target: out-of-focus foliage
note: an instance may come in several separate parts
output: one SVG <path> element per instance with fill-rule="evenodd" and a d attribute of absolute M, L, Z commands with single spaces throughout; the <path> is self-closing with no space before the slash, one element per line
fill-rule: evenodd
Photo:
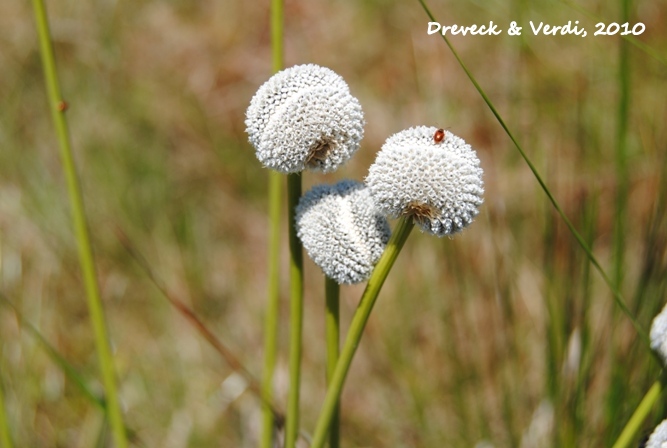
<path fill-rule="evenodd" d="M 384 287 L 353 366 L 343 398 L 342 438 L 345 446 L 471 446 L 484 439 L 501 446 L 604 446 L 617 434 L 659 370 L 627 320 L 613 306 L 611 296 L 551 208 L 535 180 L 438 35 L 426 35 L 428 19 L 416 2 L 287 1 L 285 13 L 286 66 L 313 62 L 341 73 L 362 105 L 367 123 L 360 151 L 342 170 L 330 175 L 306 174 L 305 187 L 346 177 L 361 180 L 387 136 L 414 125 L 440 126 L 462 137 L 476 149 L 485 172 L 485 202 L 473 226 L 455 239 L 436 239 L 414 232 Z M 266 178 L 244 133 L 245 111 L 254 92 L 270 75 L 269 14 L 264 2 L 220 1 L 51 2 L 47 4 L 76 157 L 82 182 L 127 421 L 147 447 L 257 446 L 261 407 L 230 369 L 164 299 L 115 239 L 115 227 L 122 228 L 175 295 L 189 303 L 255 374 L 260 375 L 267 237 Z M 497 24 L 505 31 L 512 20 L 524 26 L 523 36 L 454 36 L 453 44 L 527 150 L 568 215 L 587 238 L 605 267 L 611 267 L 617 178 L 618 36 L 593 36 L 596 21 L 618 22 L 617 4 L 590 0 L 580 5 L 600 20 L 589 18 L 564 3 L 432 2 L 432 10 L 443 24 Z M 98 373 L 55 140 L 46 101 L 30 2 L 4 1 L 0 9 L 0 290 L 95 387 Z M 628 148 L 629 198 L 625 219 L 623 294 L 645 328 L 666 300 L 667 256 L 667 101 L 667 67 L 632 45 Z M 100 435 L 104 417 L 65 377 L 7 307 L 0 306 L 0 369 L 11 430 L 17 446 L 89 447 Z M 324 305 L 322 273 L 307 261 L 302 426 L 311 431 L 324 395 Z M 667 46 L 667 3 L 637 0 L 630 16 L 647 27 L 638 39 L 660 52 Z M 532 36 L 529 20 L 559 25 L 578 19 L 589 36 Z M 286 358 L 287 307 L 281 325 L 281 354 L 276 381 L 277 400 L 284 404 L 287 387 Z M 343 332 L 363 286 L 342 288 Z M 647 430 L 661 418 L 657 411 Z"/>

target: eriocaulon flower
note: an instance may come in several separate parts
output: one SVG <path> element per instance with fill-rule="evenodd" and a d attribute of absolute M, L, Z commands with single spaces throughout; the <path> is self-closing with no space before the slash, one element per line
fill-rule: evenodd
<path fill-rule="evenodd" d="M 362 183 L 348 180 L 344 180 L 334 185 L 319 185 L 312 188 L 301 198 L 296 210 L 296 224 L 298 235 L 309 256 L 323 271 L 328 276 L 340 284 L 352 284 L 365 281 L 370 275 L 376 263 L 382 254 L 390 236 L 390 230 L 387 221 L 377 209 L 368 188 Z"/>
<path fill-rule="evenodd" d="M 657 353 L 667 366 L 667 305 L 665 305 L 661 312 L 654 318 L 651 326 L 650 333 L 651 348 Z"/>
<path fill-rule="evenodd" d="M 348 86 L 341 76 L 329 69 L 311 64 L 292 67 L 277 73 L 261 86 L 252 99 L 246 114 L 246 125 L 250 143 L 255 147 L 257 158 L 267 167 L 283 173 L 297 173 L 307 168 L 324 172 L 334 171 L 357 151 L 364 133 L 364 116 L 358 100 L 350 94 Z"/>
<path fill-rule="evenodd" d="M 644 446 L 647 448 L 667 448 L 667 420 L 663 420 L 655 429 Z"/>
<path fill-rule="evenodd" d="M 482 170 L 475 152 L 464 140 L 447 131 L 433 127 L 419 126 L 402 131 L 388 138 L 370 169 L 366 181 L 381 211 L 387 215 L 393 217 L 408 215 L 426 232 L 439 236 L 449 235 L 460 231 L 472 222 L 482 202 L 483 191 Z"/>

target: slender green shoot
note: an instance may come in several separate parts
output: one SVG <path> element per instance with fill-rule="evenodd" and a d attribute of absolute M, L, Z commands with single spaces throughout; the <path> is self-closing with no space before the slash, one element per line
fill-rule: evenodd
<path fill-rule="evenodd" d="M 279 172 L 271 171 L 269 175 L 269 211 L 270 221 L 269 250 L 268 254 L 269 260 L 268 282 L 269 288 L 267 305 L 265 313 L 264 342 L 264 364 L 262 380 L 262 395 L 269 403 L 272 399 L 273 393 L 273 379 L 277 357 L 278 341 L 278 326 L 280 294 L 279 267 L 280 232 L 280 212 L 282 176 Z M 276 426 L 274 415 L 270 407 L 265 404 L 263 408 L 263 420 L 261 442 L 261 448 L 271 448 L 273 444 L 273 439 Z"/>
<path fill-rule="evenodd" d="M 7 420 L 5 409 L 2 380 L 0 382 L 0 448 L 13 448 L 12 440 L 10 436 L 9 427 Z M 0 380 L 3 378 L 0 376 Z"/>
<path fill-rule="evenodd" d="M 393 233 L 383 254 L 377 264 L 368 282 L 352 321 L 335 370 L 328 387 L 324 402 L 317 421 L 315 430 L 310 448 L 322 448 L 325 444 L 332 419 L 338 407 L 343 386 L 353 358 L 370 315 L 381 288 L 388 274 L 410 233 L 414 225 L 412 217 L 401 217 Z"/>
<path fill-rule="evenodd" d="M 629 170 L 627 164 L 627 143 L 629 112 L 630 88 L 629 43 L 621 39 L 617 42 L 619 46 L 619 65 L 617 73 L 617 85 L 618 97 L 615 154 L 615 178 L 616 184 L 612 247 L 613 260 L 611 276 L 615 286 L 619 291 L 623 289 L 626 242 L 625 241 L 626 231 L 628 194 L 629 188 Z M 611 424 L 618 421 L 628 383 L 621 370 L 617 368 L 618 364 L 625 362 L 618 348 L 621 336 L 618 331 L 613 331 L 610 347 L 610 364 L 613 373 L 609 387 L 606 409 L 607 421 Z M 629 0 L 620 0 L 621 12 L 620 23 L 628 22 L 629 14 Z M 613 318 L 616 322 L 617 309 L 614 309 Z"/>
<path fill-rule="evenodd" d="M 625 238 L 626 231 L 625 227 L 629 185 L 629 172 L 627 164 L 628 151 L 627 144 L 630 96 L 630 77 L 629 46 L 627 41 L 620 39 L 619 45 L 618 94 L 618 116 L 615 157 L 616 180 L 617 184 L 613 247 L 614 259 L 613 278 L 618 289 L 622 289 L 624 268 Z M 620 23 L 628 22 L 629 18 L 630 0 L 621 0 L 622 13 Z"/>
<path fill-rule="evenodd" d="M 280 294 L 279 267 L 281 217 L 280 208 L 282 197 L 282 182 L 283 176 L 278 172 L 269 169 L 269 215 L 270 225 L 268 259 L 268 296 L 264 326 L 264 361 L 262 381 L 262 394 L 267 402 L 271 402 L 273 395 L 273 379 L 277 357 L 278 343 L 278 326 Z M 272 69 L 274 73 L 280 71 L 283 65 L 283 0 L 271 0 Z M 272 409 L 265 404 L 263 408 L 263 417 L 261 441 L 261 448 L 272 448 L 276 424 Z"/>
<path fill-rule="evenodd" d="M 327 384 L 331 383 L 339 357 L 340 321 L 339 317 L 340 305 L 340 285 L 334 280 L 325 275 L 326 316 L 325 322 L 326 330 L 327 362 Z M 329 448 L 339 448 L 340 444 L 340 400 L 334 411 L 330 427 L 329 438 Z"/>
<path fill-rule="evenodd" d="M 33 4 L 39 40 L 40 49 L 48 95 L 48 100 L 58 139 L 62 164 L 67 183 L 72 217 L 78 248 L 80 263 L 86 291 L 87 301 L 94 332 L 95 344 L 107 401 L 107 414 L 116 448 L 126 448 L 128 444 L 119 401 L 113 362 L 97 280 L 93 254 L 85 215 L 82 195 L 70 145 L 69 133 L 65 116 L 67 105 L 61 95 L 46 10 L 43 0 L 33 0 Z"/>
<path fill-rule="evenodd" d="M 615 303 L 630 320 L 640 338 L 643 340 L 646 346 L 650 346 L 650 341 L 647 333 L 638 322 L 626 304 L 620 292 L 592 252 L 590 247 L 565 214 L 561 207 L 543 180 L 536 168 L 502 118 L 493 104 L 464 63 L 446 36 L 442 35 L 443 39 L 458 62 L 505 132 L 512 141 L 554 208 L 589 259 L 604 281 L 612 293 Z M 424 2 L 424 0 L 418 0 L 431 21 L 437 21 Z"/>
<path fill-rule="evenodd" d="M 302 184 L 302 176 L 300 172 L 287 175 L 288 205 L 288 232 L 290 252 L 290 342 L 289 361 L 290 383 L 286 421 L 285 448 L 294 448 L 298 437 L 301 364 L 303 313 L 303 255 L 302 246 L 296 232 L 295 219 L 296 207 L 301 196 Z"/>
<path fill-rule="evenodd" d="M 642 400 L 626 425 L 612 448 L 625 448 L 631 445 L 637 434 L 642 428 L 642 424 L 661 395 L 664 389 L 664 375 L 660 380 L 656 381 L 651 387 Z"/>

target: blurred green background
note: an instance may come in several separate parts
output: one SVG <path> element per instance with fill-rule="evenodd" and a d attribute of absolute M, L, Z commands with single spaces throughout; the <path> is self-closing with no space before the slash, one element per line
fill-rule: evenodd
<path fill-rule="evenodd" d="M 538 183 L 439 35 L 427 36 L 428 18 L 417 1 L 286 1 L 285 12 L 285 66 L 313 62 L 342 74 L 361 103 L 368 123 L 360 152 L 334 175 L 305 174 L 305 186 L 345 178 L 362 179 L 387 136 L 416 124 L 443 127 L 467 140 L 477 151 L 485 170 L 486 200 L 474 225 L 458 237 L 440 239 L 414 232 L 385 285 L 354 362 L 343 398 L 343 445 L 374 447 L 452 446 L 545 447 L 610 445 L 658 373 L 658 366 L 546 198 Z M 268 2 L 216 1 L 95 1 L 49 0 L 47 4 L 75 155 L 83 187 L 126 420 L 145 447 L 257 447 L 261 419 L 259 403 L 230 368 L 167 302 L 117 240 L 115 229 L 122 229 L 175 296 L 187 302 L 257 377 L 261 375 L 267 260 L 267 172 L 258 163 L 245 135 L 244 113 L 254 92 L 271 74 Z M 440 23 L 466 25 L 494 22 L 505 32 L 511 20 L 524 27 L 522 36 L 454 36 L 452 43 L 526 150 L 564 210 L 589 243 L 645 329 L 664 303 L 667 281 L 667 1 L 632 1 L 629 23 L 644 22 L 647 30 L 638 37 L 654 54 L 628 43 L 629 66 L 620 69 L 620 36 L 593 36 L 596 22 L 620 22 L 621 3 L 589 0 L 578 3 L 510 1 L 434 1 L 430 6 Z M 100 392 L 99 375 L 55 135 L 48 110 L 31 3 L 5 0 L 0 8 L 0 293 Z M 0 300 L 0 378 L 14 442 L 21 447 L 107 447 L 104 416 L 69 380 L 5 302 Z M 323 276 L 317 267 L 307 260 L 301 427 L 307 432 L 313 428 L 325 391 Z M 277 400 L 284 407 L 287 388 L 287 300 L 281 308 L 280 355 L 276 379 Z M 528 20 L 558 25 L 578 20 L 589 36 L 533 36 Z M 364 286 L 341 288 L 343 332 Z M 660 405 L 645 424 L 647 433 L 663 417 Z M 284 266 L 281 285 L 286 300 L 288 267 Z M 622 106 L 623 79 L 627 80 L 627 107 Z"/>

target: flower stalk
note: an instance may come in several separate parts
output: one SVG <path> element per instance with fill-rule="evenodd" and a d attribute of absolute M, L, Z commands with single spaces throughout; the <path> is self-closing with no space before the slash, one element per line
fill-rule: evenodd
<path fill-rule="evenodd" d="M 67 184 L 72 217 L 88 305 L 94 332 L 95 345 L 103 381 L 107 406 L 107 414 L 116 448 L 124 448 L 128 446 L 117 390 L 115 374 L 107 330 L 102 307 L 93 256 L 86 219 L 82 195 L 70 145 L 69 133 L 65 116 L 67 105 L 61 95 L 55 63 L 46 10 L 43 0 L 33 0 L 33 4 L 39 40 L 40 50 L 47 90 L 49 107 L 51 111 L 59 144 L 61 160 Z"/>
<path fill-rule="evenodd" d="M 325 444 L 331 423 L 338 406 L 344 383 L 355 353 L 368 320 L 381 288 L 388 275 L 390 270 L 414 226 L 412 218 L 403 216 L 399 221 L 393 233 L 383 254 L 377 264 L 368 282 L 352 321 L 337 364 L 330 382 L 317 422 L 311 445 L 311 448 L 322 448 Z"/>
<path fill-rule="evenodd" d="M 326 319 L 325 317 L 327 356 L 327 385 L 331 384 L 339 356 L 340 320 L 339 322 L 340 294 L 340 285 L 334 280 L 327 276 L 325 276 Z M 340 399 L 334 410 L 329 433 L 329 448 L 339 448 L 340 444 Z"/>
<path fill-rule="evenodd" d="M 301 364 L 303 317 L 303 255 L 302 246 L 297 234 L 295 220 L 296 209 L 302 190 L 302 177 L 301 172 L 287 175 L 288 215 L 288 233 L 290 252 L 290 337 L 289 365 L 290 381 L 286 422 L 285 448 L 294 448 L 298 437 Z"/>
<path fill-rule="evenodd" d="M 277 359 L 278 341 L 278 327 L 280 292 L 279 270 L 280 262 L 279 258 L 280 246 L 281 213 L 280 208 L 282 199 L 283 177 L 280 173 L 270 170 L 269 175 L 269 217 L 270 225 L 268 259 L 268 295 L 264 326 L 264 361 L 262 381 L 262 395 L 266 400 L 262 410 L 263 416 L 262 421 L 261 448 L 271 448 L 272 446 L 277 425 L 273 411 L 269 404 L 273 398 L 273 378 Z M 283 60 L 283 0 L 271 0 L 271 22 L 272 68 L 274 73 L 282 70 Z"/>
<path fill-rule="evenodd" d="M 648 391 L 642 400 L 626 425 L 612 448 L 625 448 L 630 446 L 636 435 L 642 428 L 642 425 L 645 420 L 664 390 L 664 383 L 665 379 L 663 374 L 663 377 L 655 382 Z"/>

